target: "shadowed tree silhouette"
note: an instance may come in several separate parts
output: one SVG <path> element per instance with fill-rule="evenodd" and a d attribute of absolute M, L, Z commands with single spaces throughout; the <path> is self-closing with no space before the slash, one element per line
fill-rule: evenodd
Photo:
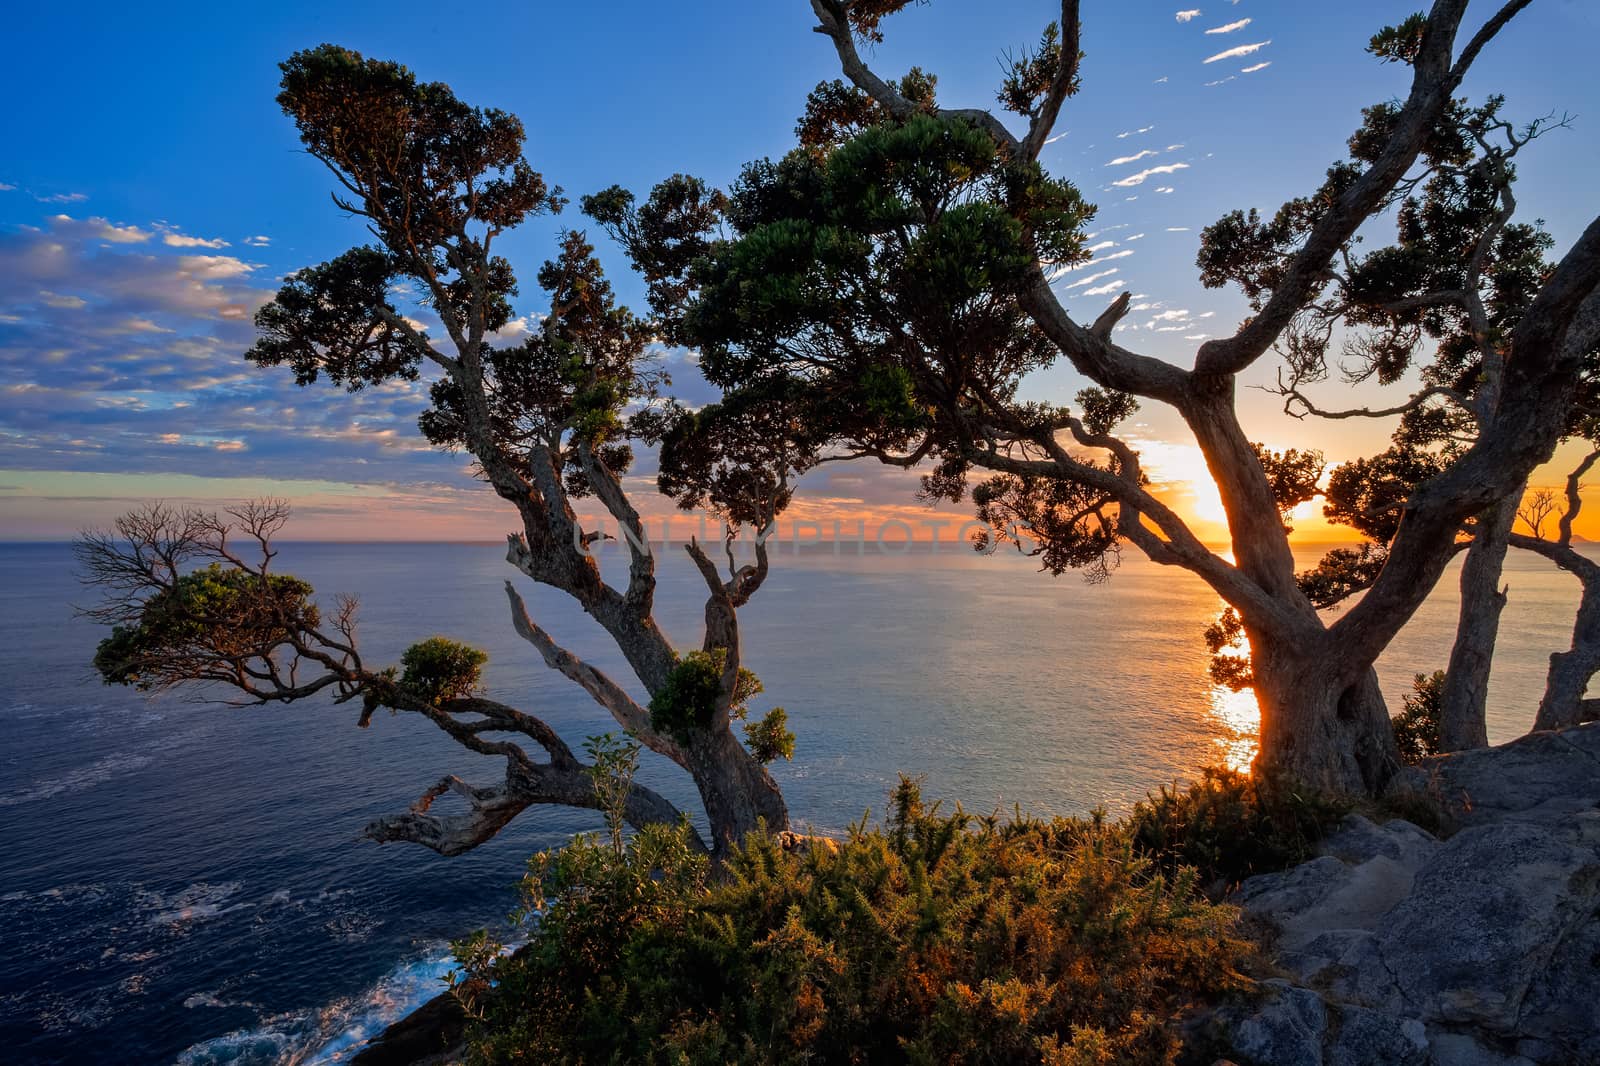
<path fill-rule="evenodd" d="M 1253 311 L 1233 334 L 1201 343 L 1190 368 L 1142 354 L 1112 338 L 1131 301 L 1126 292 L 1090 322 L 1071 316 L 1051 286 L 1058 270 L 1089 259 L 1081 231 L 1094 212 L 1072 184 L 1043 170 L 1037 157 L 1078 80 L 1079 4 L 1064 1 L 1055 27 L 1009 63 L 998 101 L 1021 119 L 1021 134 L 990 110 L 940 105 L 930 76 L 917 70 L 896 84 L 870 69 L 857 45 L 908 3 L 811 0 L 818 31 L 832 46 L 847 81 L 818 87 L 799 126 L 801 144 L 781 160 L 753 162 L 722 198 L 681 176 L 659 185 L 642 204 L 618 188 L 584 201 L 583 208 L 626 245 L 641 270 L 669 273 L 687 245 L 699 252 L 674 285 L 656 289 L 654 309 L 702 350 L 702 369 L 727 394 L 720 406 L 680 413 L 666 430 L 663 464 L 686 499 L 701 491 L 705 472 L 741 453 L 733 435 L 755 407 L 772 426 L 785 426 L 796 469 L 852 457 L 911 467 L 930 462 L 923 492 L 955 501 L 971 488 L 981 514 L 1027 520 L 1046 567 L 1107 573 L 1122 543 L 1202 577 L 1230 606 L 1251 650 L 1247 679 L 1262 706 L 1262 760 L 1324 789 L 1380 790 L 1399 764 L 1373 662 L 1426 597 L 1452 556 L 1460 526 L 1514 496 L 1563 434 L 1583 359 L 1600 331 L 1600 221 L 1536 280 L 1519 317 L 1497 340 L 1501 376 L 1472 442 L 1401 496 L 1386 555 L 1349 559 L 1343 582 L 1365 566 L 1366 596 L 1329 625 L 1297 580 L 1284 522 L 1285 504 L 1306 498 L 1316 457 L 1264 455 L 1242 428 L 1234 402 L 1239 376 L 1276 350 L 1305 383 L 1326 351 L 1321 332 L 1330 321 L 1364 330 L 1348 287 L 1350 274 L 1389 277 L 1383 254 L 1357 255 L 1357 232 L 1390 208 L 1404 217 L 1428 182 L 1472 165 L 1475 127 L 1492 123 L 1497 104 L 1474 112 L 1454 96 L 1477 56 L 1527 2 L 1506 2 L 1469 36 L 1461 31 L 1467 0 L 1436 0 L 1430 11 L 1376 34 L 1370 51 L 1410 70 L 1405 99 L 1373 107 L 1320 187 L 1271 215 L 1234 211 L 1204 232 L 1198 267 L 1206 285 L 1238 285 Z M 1143 401 L 1170 405 L 1194 433 L 1227 512 L 1232 556 L 1212 552 L 1151 487 L 1137 451 L 1116 429 Z M 1064 359 L 1092 383 L 1071 408 L 1026 399 L 1026 375 Z M 1408 329 L 1389 339 L 1381 321 L 1368 342 L 1377 363 L 1417 340 Z M 662 240 L 650 219 L 705 220 L 703 229 Z M 1426 297 L 1444 299 L 1439 277 L 1398 271 Z M 1495 249 L 1519 235 L 1500 224 Z"/>
<path fill-rule="evenodd" d="M 495 241 L 531 216 L 559 211 L 565 201 L 522 157 L 522 123 L 503 111 L 471 107 L 441 84 L 420 82 L 407 68 L 326 44 L 286 60 L 278 103 L 294 121 L 305 147 L 334 176 L 336 206 L 364 220 L 375 242 L 291 275 L 255 319 L 261 337 L 248 355 L 261 367 L 287 366 L 303 386 L 324 379 L 351 390 L 432 375 L 421 430 L 437 446 L 463 450 L 520 521 L 508 540 L 508 561 L 525 576 L 567 594 L 612 637 L 647 696 L 644 700 L 555 642 L 528 614 L 514 584 L 505 584 L 513 626 L 547 663 L 581 687 L 642 745 L 688 771 L 698 789 L 717 855 L 763 823 L 773 833 L 788 829 L 787 807 L 763 762 L 793 750 L 781 710 L 751 725 L 753 752 L 732 731 L 754 689 L 742 653 L 737 614 L 769 572 L 764 537 L 757 535 L 752 564 L 737 565 L 733 541 L 742 523 L 764 534 L 787 497 L 786 462 L 747 468 L 719 480 L 716 505 L 729 520 L 726 575 L 696 540 L 685 546 L 707 584 L 706 633 L 701 649 L 681 657 L 653 618 L 656 557 L 621 480 L 634 458 L 629 438 L 651 434 L 663 378 L 646 356 L 659 327 L 618 306 L 584 235 L 568 232 L 536 276 L 550 309 L 520 343 L 505 340 L 519 281 Z M 223 682 L 258 700 L 287 701 L 326 691 L 364 700 L 363 725 L 380 705 L 424 714 L 460 744 L 507 759 L 503 784 L 481 789 L 447 777 L 408 812 L 373 824 L 367 834 L 381 840 L 411 840 L 451 854 L 475 846 L 533 803 L 597 806 L 592 776 L 542 720 L 471 694 L 478 663 L 470 649 L 450 644 L 415 644 L 398 670 L 370 671 L 356 652 L 353 609 L 342 608 L 325 627 L 303 583 L 268 573 L 270 537 L 284 521 L 282 509 L 257 507 L 232 516 L 261 547 L 260 561 L 248 564 L 227 548 L 227 520 L 153 509 L 126 517 L 115 533 L 87 536 L 80 549 L 92 580 L 115 594 L 96 616 L 122 627 L 100 651 L 108 681 Z M 593 497 L 618 524 L 628 560 L 623 583 L 607 582 L 590 547 L 601 534 L 580 527 L 573 500 Z M 635 824 L 680 817 L 662 797 L 634 785 L 626 813 Z M 673 706 L 673 729 L 660 728 L 655 704 L 683 691 L 686 674 L 705 681 Z M 429 803 L 448 791 L 466 798 L 471 813 L 446 819 L 428 811 Z M 489 736 L 519 733 L 546 750 L 538 763 L 515 742 Z M 188 573 L 186 565 L 207 560 L 219 569 Z M 243 648 L 228 645 L 241 618 Z M 411 314 L 401 303 L 407 290 L 417 295 Z"/>

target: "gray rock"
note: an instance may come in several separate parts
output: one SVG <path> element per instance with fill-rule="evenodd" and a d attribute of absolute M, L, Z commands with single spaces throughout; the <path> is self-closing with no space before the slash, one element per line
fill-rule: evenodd
<path fill-rule="evenodd" d="M 1376 950 L 1409 1004 L 1427 1021 L 1479 1026 L 1504 1034 L 1515 1033 L 1523 1001 L 1536 976 L 1550 964 L 1557 947 L 1593 915 L 1600 900 L 1600 858 L 1593 849 L 1567 842 L 1546 827 L 1509 821 L 1465 830 L 1449 840 L 1416 876 L 1413 891 L 1386 915 L 1375 937 Z"/>
<path fill-rule="evenodd" d="M 1589 920 L 1557 950 L 1551 964 L 1537 975 L 1525 999 L 1519 1025 L 1528 1048 L 1522 1053 L 1538 1061 L 1600 1062 L 1600 915 Z"/>
<path fill-rule="evenodd" d="M 1415 872 L 1437 849 L 1440 842 L 1425 830 L 1407 821 L 1398 818 L 1379 826 L 1359 814 L 1351 814 L 1345 818 L 1336 831 L 1321 842 L 1317 854 L 1331 856 L 1350 864 L 1359 864 L 1381 856 L 1399 863 Z"/>
<path fill-rule="evenodd" d="M 1328 1040 L 1324 1061 L 1327 1066 L 1373 1066 L 1380 1063 L 1386 1066 L 1430 1066 L 1432 1060 L 1425 1028 L 1421 1022 L 1359 1007 L 1343 1007 L 1338 1010 L 1337 1033 Z"/>
<path fill-rule="evenodd" d="M 1533 808 L 1551 801 L 1577 798 L 1600 799 L 1600 724 L 1589 724 L 1558 732 L 1536 732 L 1499 747 L 1462 752 L 1427 760 L 1420 772 L 1405 776 L 1409 787 L 1419 787 L 1444 799 L 1461 825 L 1483 824 L 1508 814 Z"/>
<path fill-rule="evenodd" d="M 1327 1013 L 1321 998 L 1315 993 L 1280 980 L 1264 982 L 1271 991 L 1265 1001 L 1235 1026 L 1233 1039 L 1234 1053 L 1244 1066 L 1323 1066 L 1322 1043 L 1327 1024 Z"/>
<path fill-rule="evenodd" d="M 1538 1066 L 1535 1062 L 1520 1055 L 1504 1053 L 1464 1033 L 1436 1030 L 1429 1032 L 1429 1042 L 1435 1066 Z"/>

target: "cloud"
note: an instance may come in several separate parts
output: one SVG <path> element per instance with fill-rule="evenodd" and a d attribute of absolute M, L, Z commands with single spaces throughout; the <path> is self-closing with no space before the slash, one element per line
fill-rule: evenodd
<path fill-rule="evenodd" d="M 1190 231 L 1190 227 L 1180 226 L 1175 227 L 1166 227 L 1166 232 L 1186 232 Z"/>
<path fill-rule="evenodd" d="M 1170 194 L 1175 192 L 1175 188 L 1171 186 L 1161 186 L 1154 189 L 1154 192 L 1160 194 Z"/>
<path fill-rule="evenodd" d="M 1084 249 L 1091 254 L 1108 248 L 1115 247 L 1116 242 L 1111 240 L 1104 240 L 1089 246 Z"/>
<path fill-rule="evenodd" d="M 1143 232 L 1126 237 L 1126 241 L 1130 242 L 1144 238 L 1147 234 Z"/>
<path fill-rule="evenodd" d="M 218 280 L 241 277 L 255 270 L 256 266 L 231 256 L 193 255 L 185 255 L 177 257 L 180 270 L 189 276 L 206 280 Z"/>
<path fill-rule="evenodd" d="M 1064 138 L 1068 135 L 1068 131 L 1064 131 L 1048 138 L 1044 141 L 1044 145 L 1049 145 L 1057 142 Z"/>
<path fill-rule="evenodd" d="M 102 217 L 96 217 L 80 220 L 61 213 L 49 219 L 53 230 L 68 232 L 117 244 L 145 243 L 155 235 L 136 226 L 114 224 Z"/>
<path fill-rule="evenodd" d="M 15 191 L 17 187 L 13 184 L 2 182 L 0 182 L 0 192 Z"/>
<path fill-rule="evenodd" d="M 1118 273 L 1118 268 L 1112 268 L 1107 270 L 1101 271 L 1075 281 L 1063 287 L 1065 291 L 1089 285 Z"/>
<path fill-rule="evenodd" d="M 1153 84 L 1159 84 L 1166 83 L 1170 80 L 1168 76 L 1163 76 L 1154 80 Z"/>
<path fill-rule="evenodd" d="M 1240 73 L 1245 74 L 1254 73 L 1272 65 L 1271 61 L 1264 61 L 1242 69 Z"/>
<path fill-rule="evenodd" d="M 1190 9 L 1177 11 L 1174 18 L 1180 23 L 1186 23 L 1195 18 L 1199 17 L 1202 13 L 1200 9 Z"/>
<path fill-rule="evenodd" d="M 89 198 L 86 194 L 74 192 L 70 193 L 44 195 L 32 194 L 35 200 L 42 203 L 66 204 L 83 202 Z"/>
<path fill-rule="evenodd" d="M 1099 296 L 1108 294 L 1117 291 L 1123 287 L 1123 282 L 1119 280 L 1114 280 L 1103 285 L 1093 288 L 1085 289 L 1083 295 L 1088 296 Z"/>
<path fill-rule="evenodd" d="M 210 239 L 189 236 L 173 232 L 164 233 L 162 240 L 166 246 L 178 248 L 194 248 L 201 247 L 211 249 L 218 249 L 230 246 L 229 242 L 220 238 Z"/>
<path fill-rule="evenodd" d="M 1153 150 L 1147 149 L 1132 155 L 1122 156 L 1113 159 L 1106 164 L 1107 167 L 1125 165 L 1147 157 L 1158 155 L 1159 153 Z"/>
<path fill-rule="evenodd" d="M 40 290 L 39 296 L 46 306 L 61 309 L 80 309 L 87 306 L 87 301 L 78 296 L 58 294 L 47 290 Z"/>
<path fill-rule="evenodd" d="M 1149 178 L 1154 176 L 1173 173 L 1180 170 L 1189 168 L 1189 164 L 1181 162 L 1152 167 L 1116 181 L 1111 184 L 1117 187 L 1133 187 L 1141 184 Z"/>
<path fill-rule="evenodd" d="M 270 238 L 266 236 L 258 235 L 244 238 L 242 243 L 249 246 L 256 247 L 267 247 L 270 243 Z"/>
<path fill-rule="evenodd" d="M 1236 79 L 1236 75 L 1229 75 L 1225 77 L 1217 80 L 1204 83 L 1205 87 L 1213 87 L 1221 85 Z"/>
<path fill-rule="evenodd" d="M 1213 55 L 1204 60 L 1204 64 L 1210 64 L 1222 60 L 1252 54 L 1271 43 L 1271 39 L 1264 41 L 1235 47 Z"/>
<path fill-rule="evenodd" d="M 1204 31 L 1206 35 L 1217 35 L 1230 33 L 1241 29 L 1249 25 L 1253 20 L 1247 17 L 1224 25 L 1208 29 Z"/>
<path fill-rule="evenodd" d="M 1116 134 L 1116 139 L 1124 139 L 1130 136 L 1147 133 L 1155 128 L 1154 124 L 1136 129 L 1122 132 Z"/>

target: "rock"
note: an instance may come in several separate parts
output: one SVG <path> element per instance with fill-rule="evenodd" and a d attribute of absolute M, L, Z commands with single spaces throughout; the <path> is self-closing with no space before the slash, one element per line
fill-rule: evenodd
<path fill-rule="evenodd" d="M 1528 823 L 1508 821 L 1465 830 L 1450 839 L 1416 876 L 1413 891 L 1387 914 L 1375 936 L 1375 948 L 1408 1004 L 1426 1021 L 1481 1026 L 1498 1033 L 1515 1034 L 1522 1002 L 1535 977 L 1550 965 L 1557 947 L 1593 916 L 1600 901 L 1600 857 L 1595 850 L 1570 843 L 1549 829 Z"/>
<path fill-rule="evenodd" d="M 1237 1022 L 1233 1036 L 1234 1053 L 1240 1062 L 1252 1066 L 1323 1066 L 1322 1039 L 1327 1026 L 1327 1015 L 1321 998 L 1315 993 L 1280 980 L 1264 982 L 1269 990 L 1267 998 L 1248 1016 Z"/>
<path fill-rule="evenodd" d="M 1431 1056 L 1425 1026 L 1415 1019 L 1401 1019 L 1375 1010 L 1348 1006 L 1339 1008 L 1336 1032 L 1328 1039 L 1324 1061 L 1327 1066 L 1370 1066 L 1381 1063 L 1387 1066 L 1431 1066 Z"/>
<path fill-rule="evenodd" d="M 1440 796 L 1462 826 L 1480 824 L 1556 800 L 1600 801 L 1600 725 L 1588 724 L 1557 732 L 1535 732 L 1499 747 L 1460 752 L 1427 760 L 1418 771 L 1404 776 L 1406 786 Z"/>
<path fill-rule="evenodd" d="M 1321 842 L 1318 848 L 1318 855 L 1331 856 L 1349 864 L 1359 864 L 1378 857 L 1390 859 L 1414 871 L 1430 858 L 1441 842 L 1431 834 L 1407 820 L 1395 819 L 1380 826 L 1356 813 L 1345 818 L 1336 831 Z"/>
<path fill-rule="evenodd" d="M 1535 1041 L 1523 1053 L 1539 1061 L 1562 1061 L 1600 1063 L 1600 919 L 1591 919 L 1557 951 L 1552 963 L 1537 975 L 1525 998 L 1521 1019 L 1522 1029 L 1529 1034 L 1537 1034 Z"/>
<path fill-rule="evenodd" d="M 353 1066 L 441 1066 L 458 1060 L 467 1018 L 465 1011 L 454 994 L 446 992 L 428 1001 L 415 1011 L 390 1026 L 364 1047 L 351 1061 Z"/>
<path fill-rule="evenodd" d="M 1495 1049 L 1467 1034 L 1447 1031 L 1432 1031 L 1428 1036 L 1435 1066 L 1536 1066 L 1535 1062 L 1514 1053 L 1508 1054 Z"/>
<path fill-rule="evenodd" d="M 1438 758 L 1401 785 L 1455 800 L 1454 834 L 1442 841 L 1407 821 L 1379 824 L 1351 815 L 1319 846 L 1317 858 L 1292 869 L 1247 880 L 1231 898 L 1250 915 L 1278 930 L 1269 947 L 1279 978 L 1265 983 L 1271 995 L 1253 1009 L 1222 1012 L 1233 1058 L 1249 1066 L 1308 1063 L 1331 1066 L 1379 1063 L 1407 1066 L 1564 1066 L 1600 1062 L 1600 724 L 1535 735 L 1501 747 Z"/>

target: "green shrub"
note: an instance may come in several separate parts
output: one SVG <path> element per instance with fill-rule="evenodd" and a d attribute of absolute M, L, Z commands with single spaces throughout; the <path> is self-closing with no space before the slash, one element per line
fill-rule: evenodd
<path fill-rule="evenodd" d="M 619 853 L 592 836 L 534 858 L 523 891 L 531 926 L 528 945 L 508 957 L 482 935 L 457 947 L 464 964 L 455 984 L 474 1015 L 469 1057 L 475 1062 L 632 1063 L 1170 1063 L 1178 1051 L 1175 1023 L 1187 1010 L 1244 985 L 1238 971 L 1250 948 L 1234 931 L 1235 913 L 1198 895 L 1191 870 L 1169 876 L 1135 847 L 1128 827 L 1092 820 L 979 819 L 926 806 L 915 783 L 902 780 L 886 827 L 855 826 L 839 845 L 784 851 L 774 839 L 754 834 L 715 876 L 682 829 L 654 826 L 633 835 Z"/>
<path fill-rule="evenodd" d="M 1402 712 L 1390 718 L 1401 760 L 1409 764 L 1417 764 L 1427 757 L 1439 753 L 1442 704 L 1445 676 L 1445 671 L 1437 671 L 1431 675 L 1418 674 L 1414 675 L 1412 692 L 1402 697 Z"/>
<path fill-rule="evenodd" d="M 692 732 L 710 724 L 714 715 L 726 661 L 726 652 L 718 648 L 713 654 L 697 650 L 682 656 L 648 704 L 652 729 L 669 734 L 682 743 L 687 743 Z M 748 700 L 763 691 L 763 685 L 754 673 L 741 667 L 729 709 L 730 718 L 743 719 L 748 715 Z"/>
<path fill-rule="evenodd" d="M 1214 890 L 1225 889 L 1254 874 L 1282 869 L 1310 857 L 1315 844 L 1352 809 L 1346 801 L 1326 798 L 1269 775 L 1243 773 L 1219 767 L 1205 768 L 1200 779 L 1186 786 L 1164 786 L 1136 806 L 1128 822 L 1137 847 L 1170 872 L 1185 866 L 1197 869 L 1202 882 Z"/>
<path fill-rule="evenodd" d="M 402 653 L 399 685 L 435 705 L 454 699 L 470 696 L 479 689 L 482 668 L 488 659 L 487 654 L 468 645 L 438 636 L 434 636 L 413 644 Z"/>

